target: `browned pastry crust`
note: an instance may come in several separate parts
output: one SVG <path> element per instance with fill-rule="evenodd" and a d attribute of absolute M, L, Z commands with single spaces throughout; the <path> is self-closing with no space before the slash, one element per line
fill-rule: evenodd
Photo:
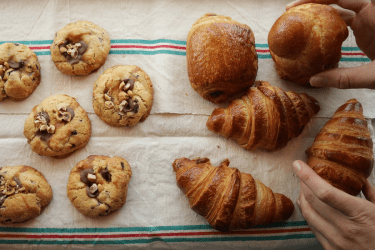
<path fill-rule="evenodd" d="M 176 180 L 178 186 L 188 199 L 191 208 L 206 219 L 214 229 L 222 231 L 251 228 L 257 225 L 263 225 L 275 222 L 287 220 L 292 214 L 294 210 L 293 202 L 288 198 L 281 194 L 273 193 L 272 190 L 259 181 L 254 179 L 250 174 L 242 173 L 237 169 L 228 167 L 229 163 L 228 159 L 225 160 L 217 167 L 212 166 L 209 159 L 205 158 L 199 158 L 192 160 L 185 158 L 180 158 L 173 161 L 173 169 L 176 173 Z"/>
<path fill-rule="evenodd" d="M 351 99 L 339 108 L 330 120 L 325 125 L 315 139 L 314 143 L 306 152 L 309 156 L 308 165 L 323 178 L 328 182 L 337 188 L 346 192 L 352 195 L 358 195 L 367 179 L 372 171 L 374 162 L 373 155 L 373 143 L 367 126 L 367 122 L 364 117 L 362 105 L 355 99 Z"/>
<path fill-rule="evenodd" d="M 336 67 L 341 57 L 341 48 L 342 42 L 348 37 L 348 29 L 346 24 L 334 8 L 328 5 L 312 4 L 304 4 L 290 9 L 277 19 L 270 31 L 268 37 L 268 41 L 271 55 L 275 63 L 277 72 L 282 79 L 289 80 L 302 85 L 308 85 L 310 77 L 329 68 Z"/>
<path fill-rule="evenodd" d="M 52 199 L 53 195 L 51 187 L 41 172 L 32 167 L 23 165 L 13 167 L 9 166 L 4 167 L 0 167 L 0 223 L 17 223 L 26 221 L 34 218 L 40 215 Z"/>
<path fill-rule="evenodd" d="M 207 128 L 212 131 L 220 134 L 230 139 L 235 139 L 246 151 L 260 147 L 270 151 L 279 149 L 285 147 L 290 138 L 298 136 L 311 117 L 318 113 L 320 109 L 319 104 L 314 98 L 306 94 L 298 94 L 292 91 L 286 92 L 279 88 L 271 86 L 267 81 L 257 81 L 254 87 L 250 88 L 245 95 L 238 99 L 232 101 L 226 109 L 221 108 L 215 109 L 209 118 L 206 124 Z"/>
<path fill-rule="evenodd" d="M 236 22 L 229 17 L 213 14 L 206 14 L 195 22 L 188 35 L 186 49 L 188 74 L 191 85 L 195 91 L 199 93 L 203 98 L 214 103 L 224 102 L 231 96 L 253 85 L 256 77 L 258 66 L 258 61 L 255 49 L 255 40 L 254 35 L 249 26 Z"/>

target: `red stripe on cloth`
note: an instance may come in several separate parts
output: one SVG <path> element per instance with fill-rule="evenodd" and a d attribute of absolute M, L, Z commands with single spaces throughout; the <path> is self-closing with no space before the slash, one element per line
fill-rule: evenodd
<path fill-rule="evenodd" d="M 50 46 L 44 46 L 42 47 L 29 47 L 30 49 L 35 50 L 48 49 L 50 49 Z"/>
<path fill-rule="evenodd" d="M 186 48 L 181 46 L 165 45 L 148 46 L 132 45 L 112 45 L 111 48 L 140 48 L 149 49 L 164 48 L 181 49 L 185 50 Z"/>
<path fill-rule="evenodd" d="M 357 56 L 357 55 L 362 56 L 367 56 L 363 53 L 342 53 L 342 55 L 346 55 Z"/>
<path fill-rule="evenodd" d="M 131 45 L 112 45 L 111 48 L 135 48 L 152 49 L 163 48 L 180 49 L 185 50 L 186 48 L 182 46 L 164 45 L 149 46 Z M 48 46 L 41 46 L 39 47 L 29 47 L 30 49 L 35 50 L 50 49 L 50 47 Z"/>
<path fill-rule="evenodd" d="M 0 238 L 33 238 L 38 239 L 42 238 L 55 239 L 68 239 L 77 238 L 81 239 L 104 238 L 131 238 L 138 237 L 136 238 L 145 237 L 177 237 L 198 236 L 202 236 L 233 235 L 240 235 L 263 234 L 288 233 L 301 232 L 305 232 L 312 231 L 308 228 L 299 228 L 295 229 L 272 230 L 252 231 L 237 231 L 225 233 L 219 232 L 197 232 L 175 233 L 158 233 L 126 234 L 120 234 L 98 235 L 94 235 L 90 234 L 86 235 L 38 235 L 32 234 L 34 235 L 27 234 L 23 235 L 17 234 L 0 234 Z"/>

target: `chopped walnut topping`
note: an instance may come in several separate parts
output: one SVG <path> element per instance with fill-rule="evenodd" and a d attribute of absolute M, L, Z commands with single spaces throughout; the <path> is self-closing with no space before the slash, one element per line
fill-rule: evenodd
<path fill-rule="evenodd" d="M 104 94 L 105 100 L 108 101 L 112 101 L 111 95 L 110 97 L 108 94 Z"/>
<path fill-rule="evenodd" d="M 119 106 L 119 110 L 120 112 L 124 111 L 124 110 L 128 103 L 126 100 L 123 100 Z"/>
<path fill-rule="evenodd" d="M 58 108 L 57 120 L 61 121 L 65 121 L 68 122 L 72 120 L 72 116 L 71 112 L 69 112 L 66 106 L 63 106 Z"/>
<path fill-rule="evenodd" d="M 0 75 L 2 75 L 3 74 L 5 70 L 4 71 L 4 66 L 2 65 L 0 65 Z"/>
<path fill-rule="evenodd" d="M 114 107 L 114 103 L 110 101 L 106 101 L 105 103 L 105 107 L 109 109 L 115 108 Z"/>
<path fill-rule="evenodd" d="M 62 53 L 66 53 L 67 52 L 67 48 L 65 47 L 60 47 L 60 52 Z"/>
<path fill-rule="evenodd" d="M 129 99 L 129 95 L 126 93 L 122 91 L 118 94 L 118 98 L 121 103 L 123 100 L 125 100 Z"/>
<path fill-rule="evenodd" d="M 68 41 L 61 41 L 58 46 L 59 46 L 60 53 L 65 56 L 65 58 L 70 62 L 68 63 L 74 64 L 79 62 L 82 56 L 86 51 L 88 47 L 88 46 L 84 41 L 80 41 L 76 43 L 75 43 Z"/>
<path fill-rule="evenodd" d="M 48 125 L 41 125 L 39 128 L 40 131 L 47 131 L 48 129 Z"/>
<path fill-rule="evenodd" d="M 124 86 L 124 90 L 126 93 L 127 89 L 128 91 L 129 89 L 131 85 L 132 84 L 128 83 Z"/>
<path fill-rule="evenodd" d="M 9 77 L 12 71 L 14 71 L 14 69 L 10 68 L 9 69 L 8 68 L 4 74 L 3 80 L 4 78 L 4 80 L 8 80 Z"/>
<path fill-rule="evenodd" d="M 119 89 L 122 90 L 124 89 L 125 85 L 124 81 L 122 81 L 119 86 Z"/>
<path fill-rule="evenodd" d="M 94 193 L 98 190 L 98 186 L 94 183 L 94 184 L 89 187 L 91 188 L 89 188 L 91 193 L 93 194 Z"/>
<path fill-rule="evenodd" d="M 127 94 L 128 94 L 131 99 L 134 95 L 132 91 L 130 90 L 128 90 Z"/>
<path fill-rule="evenodd" d="M 39 112 L 35 117 L 34 123 L 35 123 L 39 131 L 44 132 L 42 131 L 47 131 L 47 133 L 51 133 L 49 134 L 55 133 L 55 126 L 53 125 L 49 125 L 49 117 L 47 112 L 43 111 L 41 112 Z"/>
<path fill-rule="evenodd" d="M 96 180 L 96 175 L 88 173 L 90 174 L 87 175 L 87 179 L 91 182 L 95 182 Z"/>
<path fill-rule="evenodd" d="M 73 58 L 78 58 L 79 53 L 78 51 L 79 47 L 83 46 L 80 44 L 82 43 L 75 43 L 74 45 L 70 44 L 67 45 L 67 49 L 66 53 L 67 53 Z"/>
<path fill-rule="evenodd" d="M 54 133 L 55 131 L 55 126 L 54 125 L 50 125 L 47 129 L 47 132 L 50 133 Z"/>

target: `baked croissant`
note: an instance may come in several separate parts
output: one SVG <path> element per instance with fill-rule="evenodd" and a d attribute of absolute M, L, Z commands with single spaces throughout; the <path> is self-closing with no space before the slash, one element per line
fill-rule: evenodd
<path fill-rule="evenodd" d="M 331 120 L 328 121 L 317 136 L 313 144 L 306 152 L 309 156 L 308 161 L 308 165 L 319 175 L 332 185 L 341 190 L 352 195 L 358 195 L 361 190 L 366 180 L 369 176 L 373 168 L 373 143 L 367 126 L 367 122 L 364 117 L 362 105 L 355 99 L 350 99 L 336 111 Z"/>
<path fill-rule="evenodd" d="M 291 8 L 276 20 L 269 33 L 268 40 L 271 55 L 275 63 L 277 72 L 282 79 L 289 80 L 304 85 L 308 85 L 310 77 L 326 69 L 336 67 L 341 57 L 341 46 L 343 42 L 348 36 L 348 29 L 346 24 L 334 8 L 328 5 L 314 4 L 305 4 Z"/>
<path fill-rule="evenodd" d="M 237 229 L 246 229 L 251 228 L 257 225 L 262 225 L 287 220 L 292 214 L 294 210 L 293 202 L 288 198 L 281 194 L 273 193 L 272 190 L 259 181 L 254 179 L 250 174 L 242 173 L 237 169 L 228 167 L 229 163 L 228 159 L 225 160 L 217 167 L 212 166 L 209 159 L 205 158 L 198 158 L 194 160 L 190 160 L 186 158 L 175 159 L 172 165 L 176 175 L 177 185 L 187 197 L 190 205 L 193 210 L 205 218 L 214 229 L 221 231 L 225 231 Z"/>
<path fill-rule="evenodd" d="M 253 85 L 257 74 L 258 62 L 255 46 L 255 41 L 254 34 L 249 26 L 237 22 L 226 16 L 211 14 L 206 14 L 195 22 L 189 32 L 187 40 L 186 49 L 187 66 L 190 83 L 194 90 L 198 93 L 205 99 L 214 103 L 218 103 L 226 101 L 229 97 Z"/>
<path fill-rule="evenodd" d="M 226 109 L 220 108 L 214 110 L 208 119 L 206 125 L 209 130 L 222 135 L 230 139 L 236 139 L 240 146 L 248 150 L 254 149 L 259 147 L 271 151 L 285 147 L 290 138 L 298 136 L 311 117 L 318 113 L 320 109 L 319 103 L 312 97 L 306 94 L 298 94 L 292 91 L 286 92 L 279 88 L 271 86 L 267 81 L 257 81 L 254 87 L 252 87 L 239 99 L 233 100 Z"/>

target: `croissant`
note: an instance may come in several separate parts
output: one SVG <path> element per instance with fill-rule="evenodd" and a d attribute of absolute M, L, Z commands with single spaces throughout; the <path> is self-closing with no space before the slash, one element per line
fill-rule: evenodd
<path fill-rule="evenodd" d="M 206 100 L 216 103 L 224 102 L 231 96 L 246 89 L 254 84 L 258 68 L 258 61 L 255 46 L 255 41 L 254 34 L 249 26 L 237 22 L 226 16 L 218 15 L 209 13 L 203 16 L 195 22 L 189 32 L 187 40 L 186 49 L 187 66 L 189 78 L 192 88 Z"/>
<path fill-rule="evenodd" d="M 291 216 L 294 210 L 293 202 L 283 194 L 273 193 L 272 190 L 259 181 L 254 179 L 250 174 L 245 173 L 241 173 L 238 169 L 229 167 L 229 159 L 224 160 L 218 167 L 212 166 L 209 159 L 205 158 L 198 158 L 194 160 L 190 160 L 186 158 L 175 159 L 172 165 L 176 175 L 177 185 L 187 197 L 190 205 L 193 210 L 205 218 L 214 229 L 221 231 L 227 231 L 237 229 L 246 229 L 251 228 L 257 225 L 264 225 L 274 222 L 285 221 Z"/>
<path fill-rule="evenodd" d="M 220 108 L 214 110 L 208 119 L 206 125 L 209 130 L 222 135 L 227 138 L 237 140 L 240 146 L 248 150 L 254 149 L 259 147 L 271 151 L 285 147 L 289 139 L 297 136 L 301 133 L 304 126 L 309 122 L 310 118 L 319 112 L 320 108 L 319 103 L 312 97 L 306 94 L 298 94 L 292 91 L 286 92 L 279 88 L 271 86 L 267 81 L 257 81 L 255 86 L 250 88 L 240 99 L 233 100 L 226 109 Z"/>
<path fill-rule="evenodd" d="M 271 29 L 268 36 L 268 42 L 271 55 L 275 63 L 276 69 L 279 75 L 282 79 L 289 80 L 304 85 L 308 85 L 310 77 L 326 69 L 337 67 L 341 57 L 341 46 L 343 42 L 348 36 L 348 29 L 346 24 L 334 8 L 328 5 L 314 4 L 304 4 L 299 6 L 291 8 L 279 17 L 274 24 Z"/>
<path fill-rule="evenodd" d="M 331 120 L 326 123 L 315 139 L 312 145 L 306 152 L 308 156 L 308 165 L 319 175 L 332 185 L 341 190 L 352 195 L 358 195 L 361 190 L 366 180 L 369 176 L 373 168 L 373 143 L 367 126 L 367 122 L 364 117 L 362 105 L 355 99 L 350 99 L 336 111 Z"/>

